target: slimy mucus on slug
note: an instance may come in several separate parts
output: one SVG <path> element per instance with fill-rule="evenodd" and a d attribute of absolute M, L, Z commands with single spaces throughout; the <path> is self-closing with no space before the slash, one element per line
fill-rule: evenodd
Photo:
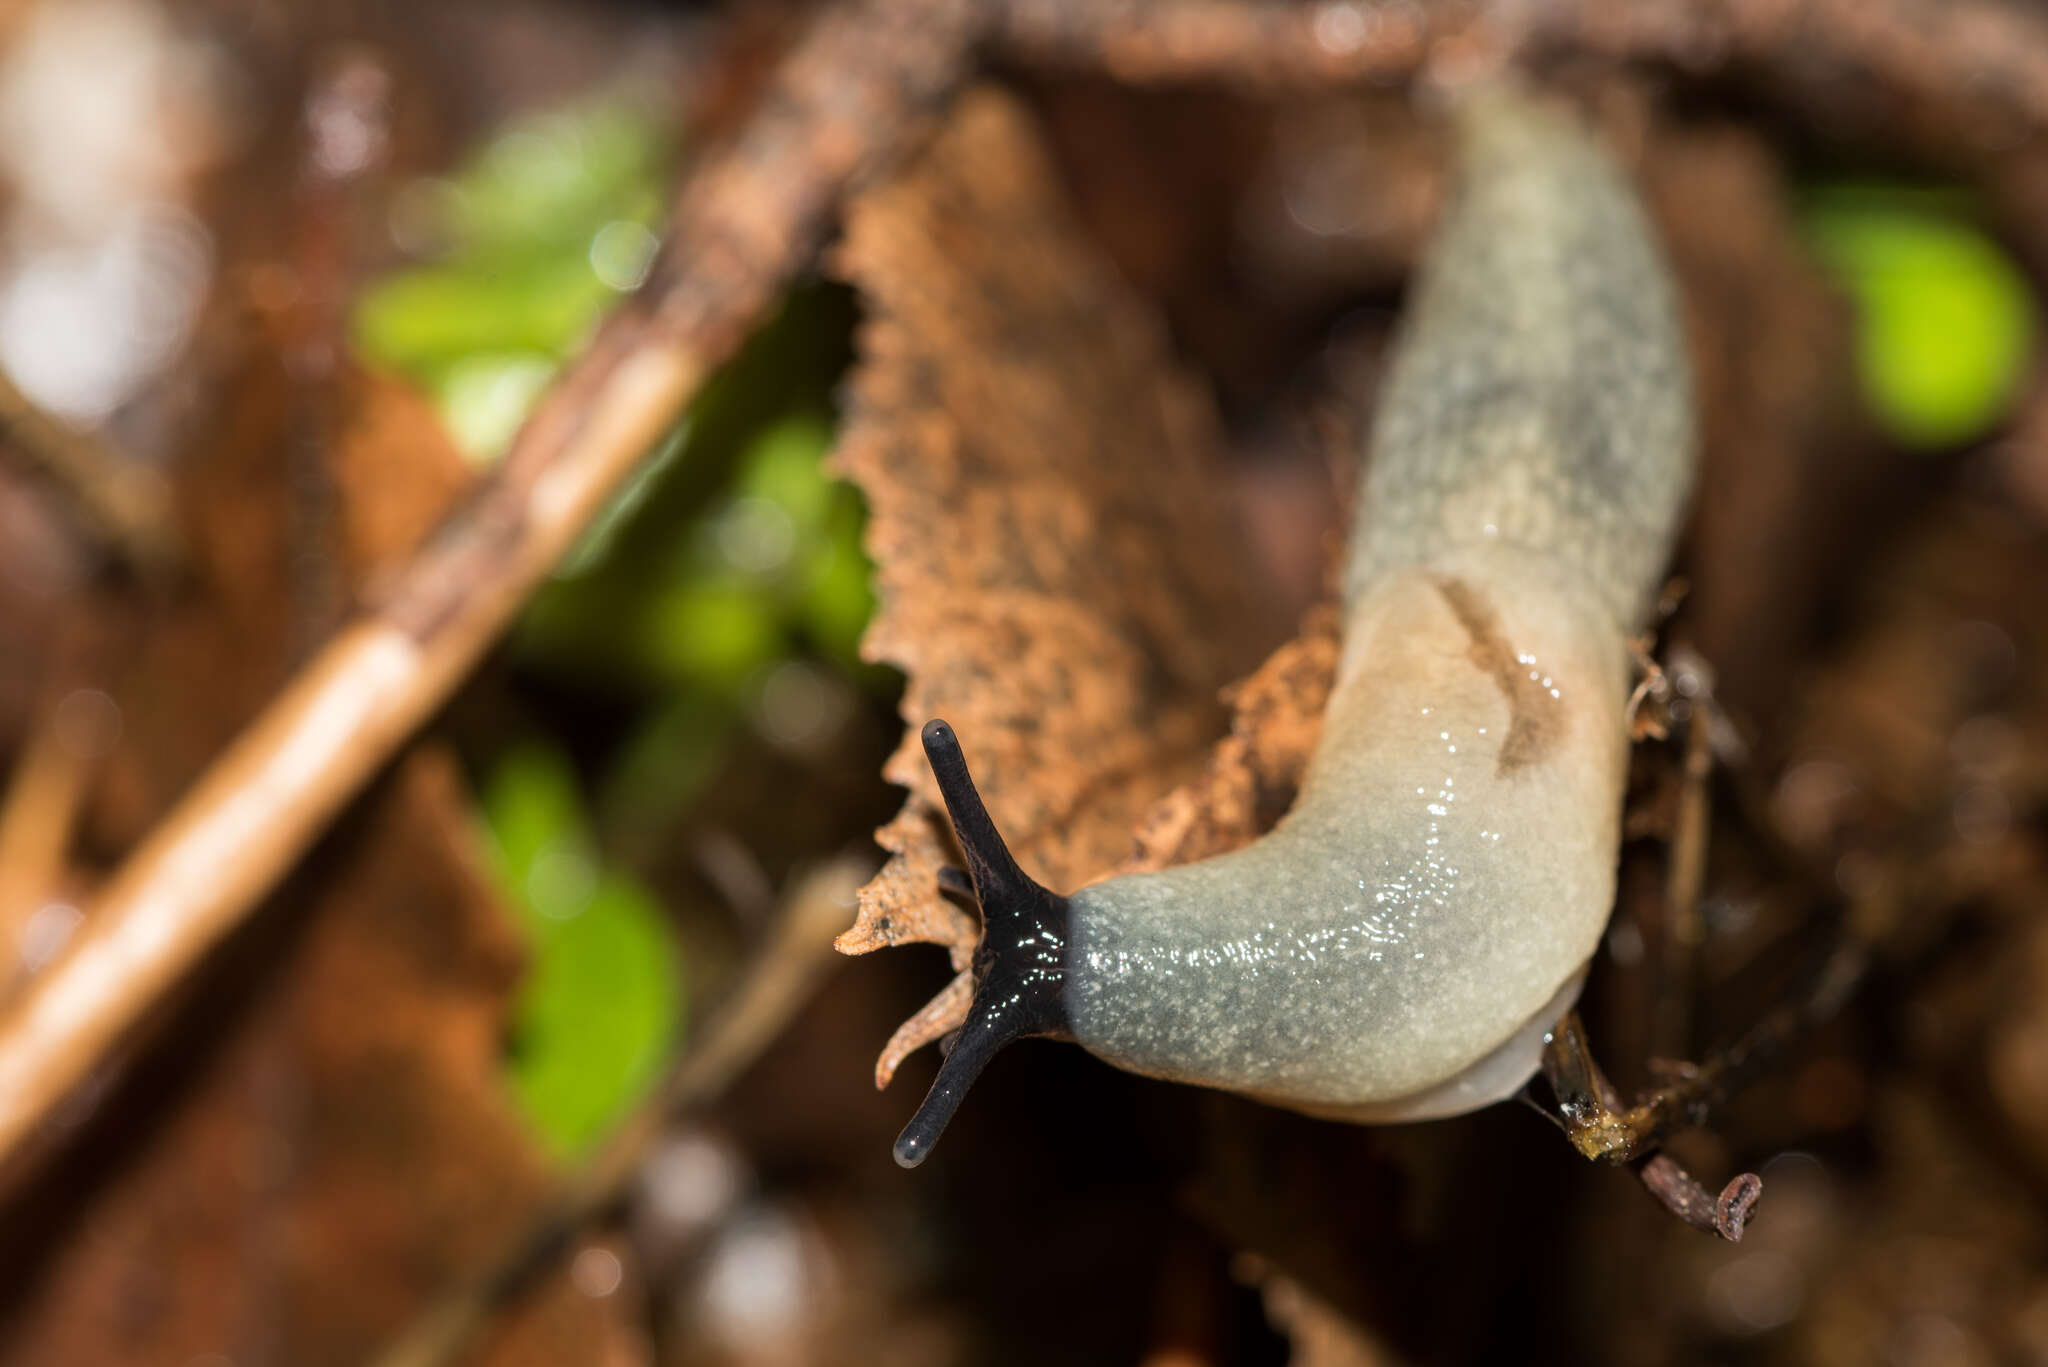
<path fill-rule="evenodd" d="M 1128 1071 L 1233 1091 L 1316 1114 L 1376 1123 L 1458 1114 L 1512 1095 L 1536 1069 L 1546 1031 L 1575 997 L 1613 899 L 1626 758 L 1627 638 L 1649 605 L 1689 488 L 1692 444 L 1689 391 L 1671 285 L 1637 199 L 1588 133 L 1565 113 L 1503 86 L 1470 94 L 1457 113 L 1458 185 L 1416 287 L 1380 402 L 1343 581 L 1343 647 L 1323 730 L 1295 806 L 1269 835 L 1231 854 L 1159 872 L 1114 878 L 1059 897 L 1018 868 L 982 806 L 953 730 L 936 720 L 922 732 L 983 912 L 973 1006 L 928 1096 L 895 1145 L 899 1163 L 920 1163 L 988 1059 L 1017 1037 L 1064 1037 Z"/>

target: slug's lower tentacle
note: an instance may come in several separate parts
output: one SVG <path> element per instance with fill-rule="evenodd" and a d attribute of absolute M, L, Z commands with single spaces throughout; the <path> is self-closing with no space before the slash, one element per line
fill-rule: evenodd
<path fill-rule="evenodd" d="M 955 1039 L 926 1098 L 896 1142 L 893 1155 L 904 1168 L 923 1162 L 978 1074 L 995 1054 L 1016 1039 L 1036 1037 L 1071 1039 L 1063 996 L 1069 903 L 1025 874 L 1010 854 L 976 790 L 955 731 L 941 719 L 925 725 L 920 737 L 961 845 L 983 921 L 983 933 L 971 963 L 976 989 L 968 1017 Z"/>

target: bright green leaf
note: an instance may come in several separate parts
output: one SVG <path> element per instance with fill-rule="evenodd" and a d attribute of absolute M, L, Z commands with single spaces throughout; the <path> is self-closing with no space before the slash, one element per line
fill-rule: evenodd
<path fill-rule="evenodd" d="M 514 1026 L 508 1079 L 513 1095 L 556 1155 L 567 1158 L 586 1150 L 657 1076 L 680 1013 L 680 989 L 671 943 L 662 914 L 649 893 L 623 874 L 603 875 L 577 915 L 534 922 L 534 961 L 522 986 Z"/>
<path fill-rule="evenodd" d="M 614 102 L 595 102 L 524 119 L 492 140 L 479 158 L 453 184 L 447 225 L 462 245 L 478 250 L 538 242 L 587 242 L 594 231 L 612 218 L 648 216 L 654 206 L 652 186 L 663 158 L 662 142 L 647 119 L 628 106 Z"/>
<path fill-rule="evenodd" d="M 481 791 L 481 808 L 506 894 L 523 901 L 523 886 L 530 869 L 550 850 L 570 846 L 583 847 L 589 840 L 583 826 L 582 802 L 573 771 L 562 756 L 550 748 L 531 744 L 512 747 L 498 760 Z"/>
<path fill-rule="evenodd" d="M 523 351 L 558 357 L 586 334 L 613 296 L 581 256 L 554 256 L 475 264 L 460 262 L 418 269 L 387 278 L 364 296 L 355 313 L 354 339 L 358 347 L 377 362 L 429 383 L 447 365 L 478 354 Z"/>
<path fill-rule="evenodd" d="M 576 776 L 564 755 L 543 745 L 513 746 L 499 761 L 483 787 L 481 803 L 499 880 L 529 939 L 531 960 L 515 1003 L 507 1082 L 514 1098 L 554 1154 L 567 1158 L 587 1148 L 655 1077 L 681 1015 L 681 984 L 671 939 L 655 899 L 628 875 L 604 866 L 592 840 Z"/>
<path fill-rule="evenodd" d="M 451 436 L 462 453 L 479 464 L 494 462 L 506 450 L 513 436 L 554 375 L 556 363 L 545 355 L 517 352 L 508 354 L 482 354 L 461 359 L 449 367 L 439 387 L 439 405 Z"/>
<path fill-rule="evenodd" d="M 1952 197 L 1899 186 L 1835 187 L 1816 196 L 1805 215 L 1808 233 L 1824 263 L 1843 285 L 1857 307 L 1856 363 L 1862 387 L 1876 417 L 1897 441 L 1917 447 L 1949 447 L 1980 438 L 2005 414 L 2025 370 L 2032 339 L 2032 303 L 2024 279 L 2003 250 L 1972 222 L 1963 205 Z"/>
<path fill-rule="evenodd" d="M 482 459 L 500 453 L 544 375 L 531 361 L 515 371 L 491 368 L 507 355 L 557 362 L 582 342 L 600 316 L 644 271 L 654 240 L 648 226 L 657 210 L 663 147 L 647 119 L 622 102 L 599 102 L 522 120 L 494 139 L 466 170 L 451 180 L 419 182 L 401 200 L 416 221 L 413 236 L 445 247 L 439 260 L 388 276 L 364 294 L 355 309 L 351 332 L 356 345 L 372 362 L 394 369 L 435 392 L 460 445 Z"/>

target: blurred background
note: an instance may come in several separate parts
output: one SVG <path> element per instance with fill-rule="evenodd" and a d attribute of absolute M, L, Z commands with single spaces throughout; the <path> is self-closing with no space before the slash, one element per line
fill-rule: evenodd
<path fill-rule="evenodd" d="M 832 959 L 903 792 L 881 776 L 903 734 L 901 657 L 861 643 L 877 601 L 863 490 L 831 465 L 876 300 L 828 259 L 796 281 L 410 748 L 0 1172 L 0 1363 L 210 1366 L 439 1361 L 636 1364 L 1309 1364 L 1495 1361 L 1966 1364 L 2048 1360 L 2048 688 L 2048 401 L 2037 338 L 2048 253 L 2048 121 L 1967 78 L 1905 95 L 1864 71 L 1820 65 L 1795 35 L 1682 63 L 1569 49 L 1544 58 L 1641 179 L 1684 286 L 1707 449 L 1664 645 L 1674 739 L 1639 746 L 1619 909 L 1584 1008 L 1598 1052 L 1625 1091 L 1743 1031 L 1852 937 L 1873 964 L 1862 993 L 1674 1149 L 1710 1185 L 1754 1169 L 1766 1192 L 1746 1240 L 1720 1244 L 1658 1210 L 1626 1171 L 1586 1164 L 1532 1108 L 1380 1131 L 1336 1126 L 1116 1074 L 1076 1050 L 1031 1044 L 994 1066 L 929 1164 L 901 1172 L 888 1151 L 935 1066 L 927 1050 L 877 1093 L 876 1053 L 952 973 L 938 948 Z M 0 0 L 0 1051 L 13 1004 L 89 930 L 95 892 L 209 761 L 495 467 L 542 393 L 652 272 L 681 177 L 747 124 L 807 5 L 503 0 L 298 5 L 260 0 Z M 1277 647 L 1321 599 L 1389 335 L 1445 185 L 1442 131 L 1404 84 L 1288 90 L 1266 81 L 1149 80 L 1014 48 L 983 65 L 1026 113 L 1075 240 L 1209 413 L 1232 558 Z M 1671 851 L 1688 793 L 1682 751 L 1710 693 L 1722 718 L 1703 876 L 1674 920 Z M 703 1051 L 762 975 L 761 1053 L 723 1071 Z M 1423 5 L 1322 5 L 1326 41 L 1421 17 Z M 424 1317 L 467 1314 L 474 1344 L 380 1358 Z M 1987 3 L 2029 41 L 2048 65 L 2048 23 Z M 1036 250 L 992 231 L 988 257 Z M 932 368 L 984 364 L 937 347 Z"/>

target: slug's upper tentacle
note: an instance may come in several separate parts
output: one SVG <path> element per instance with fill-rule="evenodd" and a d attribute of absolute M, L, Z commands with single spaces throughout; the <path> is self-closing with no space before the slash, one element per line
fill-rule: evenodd
<path fill-rule="evenodd" d="M 976 790 L 955 731 L 941 719 L 925 725 L 920 737 L 962 848 L 983 920 L 983 933 L 971 963 L 976 989 L 968 1018 L 956 1036 L 927 1097 L 895 1143 L 894 1154 L 899 1164 L 912 1168 L 924 1160 L 979 1073 L 1000 1049 L 1020 1037 L 1072 1038 L 1062 994 L 1069 913 L 1067 900 L 1034 881 L 1015 863 Z"/>

